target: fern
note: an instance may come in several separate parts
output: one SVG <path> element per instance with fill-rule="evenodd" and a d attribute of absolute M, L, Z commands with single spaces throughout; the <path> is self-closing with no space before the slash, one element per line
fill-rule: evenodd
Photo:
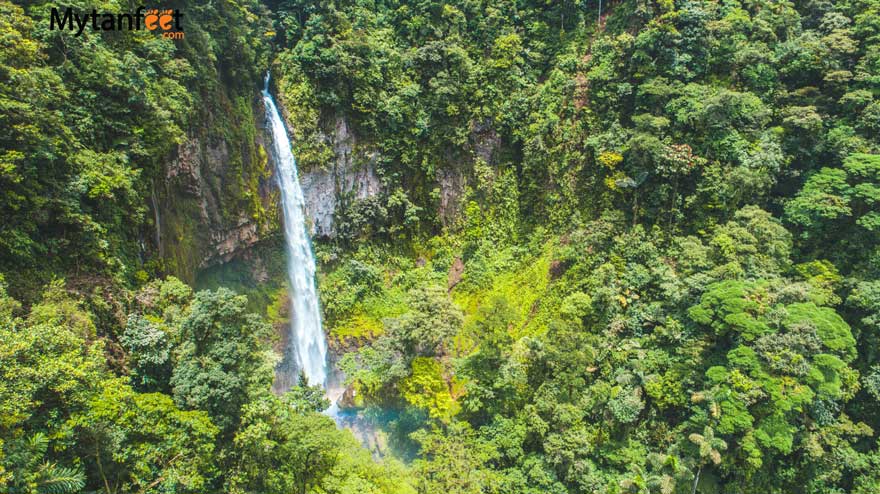
<path fill-rule="evenodd" d="M 33 461 L 30 465 L 36 465 L 36 462 L 43 458 L 47 452 L 49 441 L 45 434 L 41 432 L 38 432 L 32 436 L 29 441 L 29 456 Z"/>
<path fill-rule="evenodd" d="M 85 475 L 78 469 L 72 468 L 60 467 L 54 464 L 44 463 L 39 471 L 41 480 L 37 483 L 38 491 L 42 494 L 64 494 L 77 492 L 85 486 Z"/>

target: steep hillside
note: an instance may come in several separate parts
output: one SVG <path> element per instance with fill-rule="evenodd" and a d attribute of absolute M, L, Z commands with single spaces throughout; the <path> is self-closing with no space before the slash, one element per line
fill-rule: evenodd
<path fill-rule="evenodd" d="M 869 492 L 875 485 L 878 362 L 873 312 L 878 267 L 877 232 L 878 136 L 875 127 L 879 45 L 876 2 L 617 2 L 608 3 L 598 24 L 598 3 L 396 2 L 340 2 L 316 6 L 296 1 L 272 4 L 279 17 L 278 89 L 294 123 L 295 148 L 305 169 L 331 169 L 342 157 L 379 178 L 376 195 L 351 196 L 337 206 L 333 237 L 319 242 L 322 302 L 332 344 L 343 354 L 351 405 L 402 411 L 389 430 L 403 450 L 422 452 L 416 466 L 426 492 L 820 492 Z M 329 136 L 341 121 L 356 145 L 341 154 Z"/>
<path fill-rule="evenodd" d="M 272 229 L 275 216 L 266 181 L 266 157 L 260 150 L 258 127 L 262 113 L 257 90 L 269 58 L 265 33 L 272 29 L 268 11 L 257 2 L 180 2 L 170 7 L 182 7 L 190 19 L 183 40 L 170 42 L 149 31 L 83 33 L 48 29 L 53 3 L 29 1 L 23 9 L 6 1 L 3 5 L 4 127 L 10 131 L 3 136 L 4 160 L 2 213 L 4 220 L 0 260 L 13 292 L 30 299 L 51 276 L 105 276 L 127 284 L 170 271 L 191 280 L 198 268 L 227 259 L 231 253 L 253 242 L 258 234 Z M 85 11 L 93 6 L 100 12 L 115 10 L 117 3 L 72 2 L 62 5 Z"/>

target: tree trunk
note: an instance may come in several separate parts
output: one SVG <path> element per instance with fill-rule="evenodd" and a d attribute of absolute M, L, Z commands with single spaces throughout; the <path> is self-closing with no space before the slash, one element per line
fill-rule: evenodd
<path fill-rule="evenodd" d="M 100 447 L 96 442 L 96 447 L 95 452 L 98 469 L 104 484 L 105 489 L 107 494 L 112 494 L 113 491 L 111 489 L 107 478 L 104 472 L 103 465 L 101 460 L 100 451 Z"/>
<path fill-rule="evenodd" d="M 637 188 L 634 188 L 633 214 L 632 226 L 636 226 L 638 222 L 639 206 L 639 196 Z"/>
<path fill-rule="evenodd" d="M 697 471 L 692 489 L 692 494 L 696 494 L 696 492 L 700 475 L 702 467 L 703 466 L 700 466 Z"/>

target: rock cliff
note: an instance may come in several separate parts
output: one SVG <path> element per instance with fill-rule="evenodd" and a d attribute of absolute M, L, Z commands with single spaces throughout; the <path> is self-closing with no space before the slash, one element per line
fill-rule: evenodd
<path fill-rule="evenodd" d="M 277 192 L 272 179 L 272 166 L 267 158 L 261 104 L 256 95 L 249 106 L 237 105 L 238 112 L 227 115 L 222 119 L 212 118 L 191 132 L 166 165 L 162 184 L 154 184 L 154 209 L 157 225 L 156 247 L 167 271 L 192 281 L 199 270 L 228 261 L 242 254 L 262 239 L 272 235 L 278 228 Z"/>
<path fill-rule="evenodd" d="M 338 115 L 331 133 L 324 133 L 322 137 L 333 151 L 331 162 L 324 166 L 301 172 L 300 179 L 304 194 L 307 215 L 311 223 L 311 234 L 317 237 L 331 237 L 335 235 L 334 218 L 338 206 L 344 201 L 362 199 L 378 194 L 382 188 L 374 170 L 375 154 L 358 150 L 355 134 L 351 133 L 346 120 Z"/>
<path fill-rule="evenodd" d="M 256 92 L 249 110 L 220 119 L 212 119 L 192 131 L 166 164 L 162 181 L 153 184 L 152 207 L 157 227 L 154 242 L 167 271 L 192 282 L 200 271 L 243 257 L 259 242 L 279 233 L 280 216 L 274 161 L 267 151 L 271 149 L 265 129 L 264 110 Z M 327 162 L 299 172 L 311 232 L 314 237 L 332 238 L 335 234 L 335 216 L 341 204 L 379 194 L 381 186 L 374 167 L 376 154 L 360 147 L 346 120 L 339 116 L 319 136 L 332 152 Z M 289 130 L 293 124 L 286 115 Z"/>

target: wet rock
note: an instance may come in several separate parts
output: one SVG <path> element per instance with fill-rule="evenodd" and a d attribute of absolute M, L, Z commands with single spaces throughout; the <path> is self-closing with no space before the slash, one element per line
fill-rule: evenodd
<path fill-rule="evenodd" d="M 265 153 L 261 152 L 264 138 L 259 131 L 253 140 L 242 141 L 220 123 L 209 115 L 201 125 L 190 130 L 185 140 L 179 144 L 173 156 L 165 163 L 163 180 L 155 182 L 151 192 L 156 226 L 155 249 L 166 262 L 166 269 L 187 281 L 193 281 L 197 271 L 229 261 L 243 254 L 272 232 L 277 225 L 268 220 L 274 203 L 271 175 L 271 162 L 267 162 Z M 262 108 L 255 101 L 254 114 L 256 120 L 238 121 L 234 124 L 243 135 L 254 134 L 243 130 L 247 126 L 261 127 Z"/>
<path fill-rule="evenodd" d="M 345 389 L 342 394 L 339 398 L 337 402 L 340 408 L 345 409 L 355 408 L 358 406 L 357 401 L 357 393 L 353 386 L 349 384 Z"/>
<path fill-rule="evenodd" d="M 340 116 L 335 119 L 334 130 L 326 138 L 330 144 L 335 158 L 326 168 L 305 171 L 300 174 L 300 180 L 305 202 L 306 213 L 310 221 L 310 232 L 313 236 L 324 237 L 333 237 L 336 233 L 334 222 L 336 212 L 342 202 L 364 199 L 378 194 L 381 190 L 381 184 L 375 173 L 375 164 L 378 154 L 358 150 L 356 136 L 350 131 L 346 119 Z"/>
<path fill-rule="evenodd" d="M 448 290 L 452 290 L 461 280 L 464 272 L 465 267 L 463 262 L 461 258 L 456 257 L 450 267 L 448 274 Z"/>

